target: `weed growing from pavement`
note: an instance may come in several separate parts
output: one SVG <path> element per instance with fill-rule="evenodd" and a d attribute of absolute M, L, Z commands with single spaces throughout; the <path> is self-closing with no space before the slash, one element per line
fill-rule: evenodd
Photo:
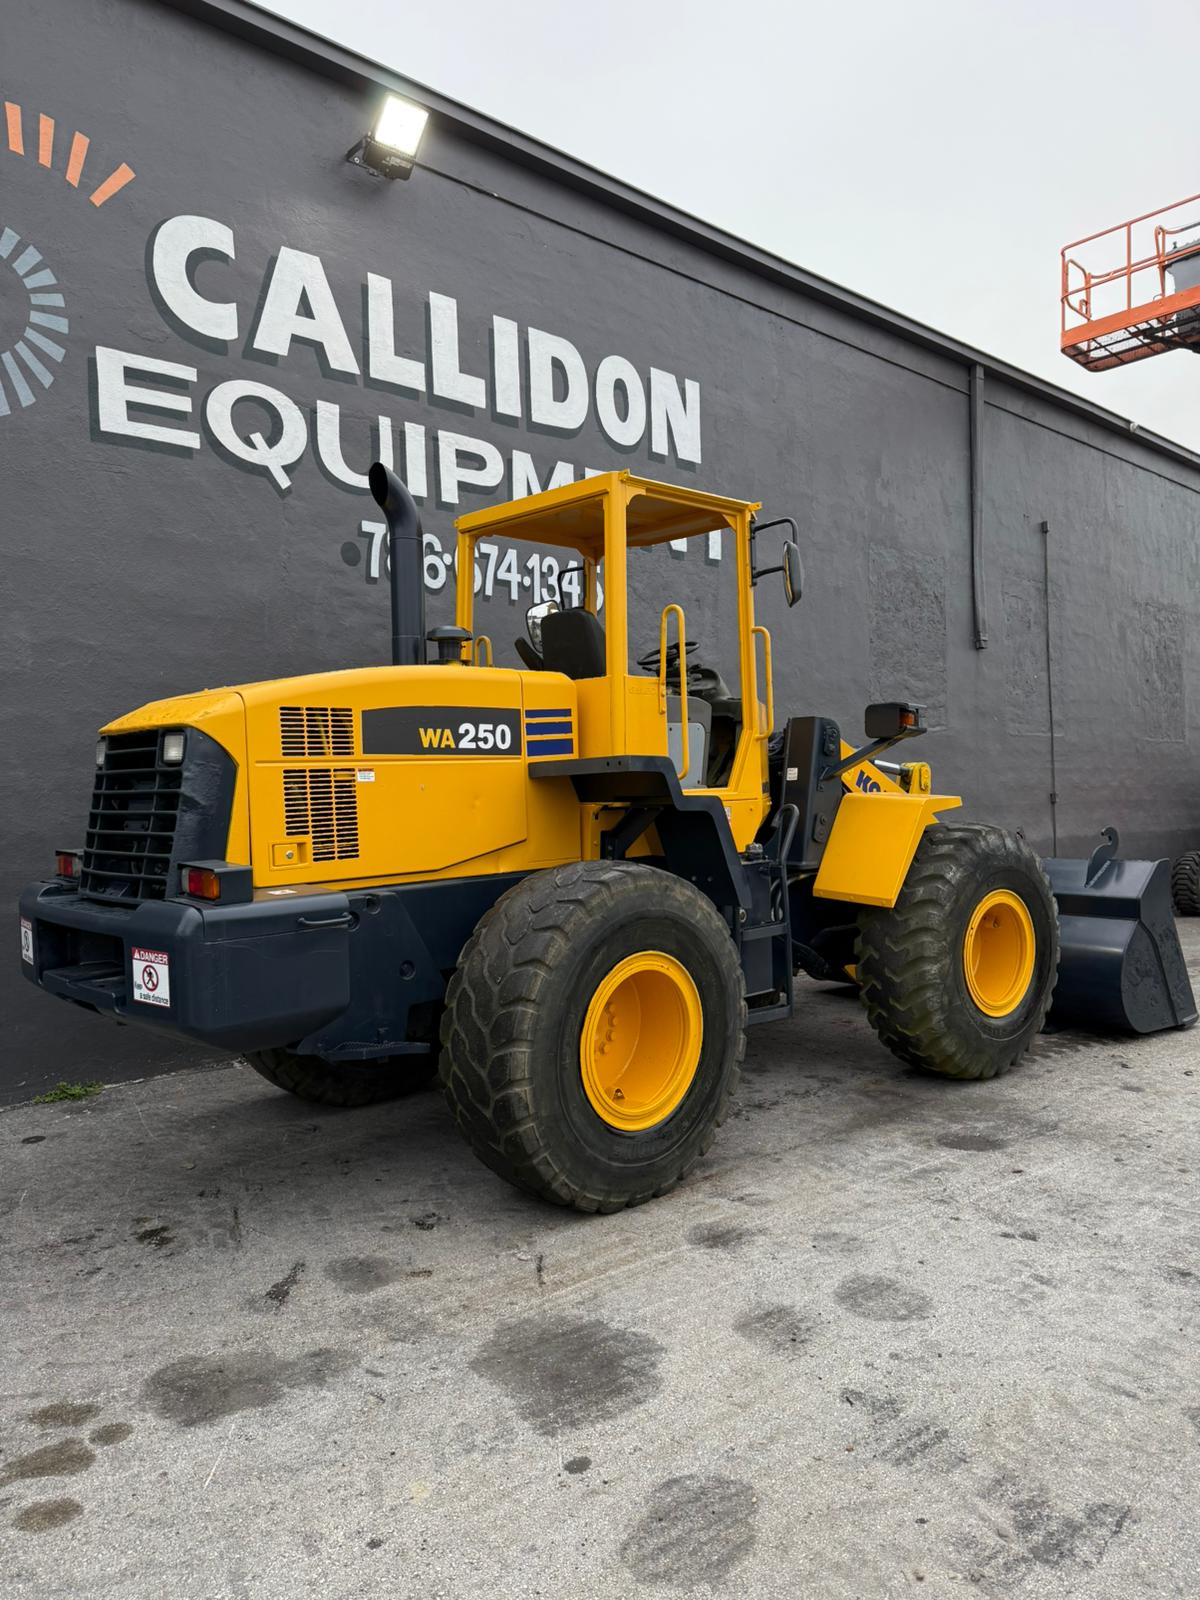
<path fill-rule="evenodd" d="M 34 1097 L 33 1104 L 49 1104 L 61 1102 L 82 1100 L 100 1093 L 104 1085 L 98 1082 L 80 1083 L 70 1083 L 60 1080 L 54 1088 Z"/>

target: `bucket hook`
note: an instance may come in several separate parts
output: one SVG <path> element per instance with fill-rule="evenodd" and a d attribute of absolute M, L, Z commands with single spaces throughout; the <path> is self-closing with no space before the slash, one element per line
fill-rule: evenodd
<path fill-rule="evenodd" d="M 1100 830 L 1101 843 L 1093 850 L 1089 859 L 1085 875 L 1085 881 L 1088 885 L 1092 884 L 1103 868 L 1114 859 L 1119 848 L 1119 836 L 1116 827 L 1109 826 Z"/>

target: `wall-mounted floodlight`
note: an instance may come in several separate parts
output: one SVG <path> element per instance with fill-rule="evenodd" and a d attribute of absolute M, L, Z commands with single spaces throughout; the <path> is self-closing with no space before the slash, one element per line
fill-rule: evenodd
<path fill-rule="evenodd" d="M 347 160 L 376 176 L 392 179 L 407 179 L 411 173 L 428 118 L 428 110 L 395 94 L 389 94 L 385 99 L 370 133 L 364 136 L 347 154 Z"/>

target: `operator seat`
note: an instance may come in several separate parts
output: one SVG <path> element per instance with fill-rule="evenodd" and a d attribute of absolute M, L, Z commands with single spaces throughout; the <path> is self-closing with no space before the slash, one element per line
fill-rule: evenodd
<path fill-rule="evenodd" d="M 606 646 L 604 629 L 597 616 L 585 609 L 575 608 L 568 610 L 548 613 L 541 621 L 542 658 L 545 670 L 561 673 L 574 681 L 604 676 L 606 668 Z"/>

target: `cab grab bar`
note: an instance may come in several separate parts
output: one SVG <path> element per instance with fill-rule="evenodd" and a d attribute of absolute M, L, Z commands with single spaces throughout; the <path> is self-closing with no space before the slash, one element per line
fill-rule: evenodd
<path fill-rule="evenodd" d="M 660 708 L 665 714 L 668 704 L 667 669 L 667 640 L 668 620 L 671 613 L 675 613 L 677 629 L 679 665 L 679 693 L 681 709 L 681 748 L 680 763 L 676 771 L 681 780 L 690 769 L 690 751 L 686 673 L 686 654 L 685 619 L 682 607 L 676 603 L 669 603 L 663 608 L 660 624 L 659 669 L 658 667 Z"/>
<path fill-rule="evenodd" d="M 765 687 L 766 699 L 767 725 L 764 731 L 768 736 L 774 732 L 775 721 L 774 710 L 772 653 L 771 637 L 767 627 L 760 625 L 754 625 L 751 631 L 753 636 L 761 638 L 763 642 Z"/>

